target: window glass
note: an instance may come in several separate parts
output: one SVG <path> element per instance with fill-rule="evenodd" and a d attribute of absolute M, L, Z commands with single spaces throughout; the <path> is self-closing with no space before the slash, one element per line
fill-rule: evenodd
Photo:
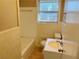
<path fill-rule="evenodd" d="M 71 1 L 73 0 L 69 1 L 66 1 L 65 6 L 65 11 L 66 13 L 64 17 L 64 21 L 67 23 L 79 23 L 79 1 L 77 0 Z"/>
<path fill-rule="evenodd" d="M 58 4 L 56 3 L 40 3 L 40 11 L 58 11 Z"/>
<path fill-rule="evenodd" d="M 39 19 L 43 21 L 46 21 L 44 20 L 48 21 L 52 21 L 57 22 L 57 13 L 40 13 L 39 15 Z"/>
<path fill-rule="evenodd" d="M 51 22 L 57 22 L 58 9 L 58 3 L 56 2 L 52 3 L 54 2 L 40 2 L 39 9 L 38 17 L 38 21 Z"/>
<path fill-rule="evenodd" d="M 65 4 L 65 11 L 79 11 L 79 1 L 67 1 Z"/>

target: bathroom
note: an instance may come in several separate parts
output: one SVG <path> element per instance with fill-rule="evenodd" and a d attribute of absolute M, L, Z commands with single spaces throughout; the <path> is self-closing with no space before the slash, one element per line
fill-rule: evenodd
<path fill-rule="evenodd" d="M 78 19 L 79 13 L 79 7 L 78 5 L 79 1 L 77 0 L 5 0 L 7 1 L 3 0 L 0 0 L 0 59 L 47 59 L 44 55 L 44 51 L 45 43 L 48 38 L 56 39 L 55 35 L 56 33 L 60 35 L 61 36 L 62 34 L 62 38 L 56 38 L 58 39 L 67 40 L 71 42 L 72 41 L 77 42 L 75 43 L 79 43 L 79 17 Z M 48 59 L 55 58 L 53 59 L 58 59 L 53 57 L 48 57 Z M 58 58 L 61 59 L 69 59 L 64 57 L 62 58 Z M 75 59 L 79 59 L 79 57 L 75 57 L 77 58 L 73 58 Z M 47 16 L 47 14 L 45 15 L 45 13 L 49 13 Z M 54 20 L 48 20 L 50 19 L 56 19 Z M 42 11 L 40 10 L 45 9 Z M 44 16 L 46 17 L 41 17 L 43 16 L 46 15 Z M 54 6 L 54 7 L 51 6 L 55 5 Z M 78 52 L 77 56 L 79 54 Z M 48 55 L 50 55 L 49 53 Z M 53 9 L 55 10 L 52 10 Z M 65 10 L 66 9 L 68 10 Z M 45 20 L 42 20 L 43 19 Z M 77 48 L 78 50 L 78 47 Z"/>

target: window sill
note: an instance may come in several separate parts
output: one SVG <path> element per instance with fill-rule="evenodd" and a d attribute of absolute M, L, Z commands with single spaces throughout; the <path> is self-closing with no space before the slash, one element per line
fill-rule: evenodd
<path fill-rule="evenodd" d="M 51 23 L 58 23 L 58 21 L 38 21 L 39 25 L 41 22 L 42 24 Z"/>

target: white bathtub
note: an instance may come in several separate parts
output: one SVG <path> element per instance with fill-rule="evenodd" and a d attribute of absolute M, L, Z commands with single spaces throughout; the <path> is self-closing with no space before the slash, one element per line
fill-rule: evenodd
<path fill-rule="evenodd" d="M 34 38 L 30 38 L 23 37 L 19 38 L 21 39 L 21 55 L 22 59 L 28 59 L 28 58 L 31 54 L 33 50 L 35 47 L 35 39 Z"/>

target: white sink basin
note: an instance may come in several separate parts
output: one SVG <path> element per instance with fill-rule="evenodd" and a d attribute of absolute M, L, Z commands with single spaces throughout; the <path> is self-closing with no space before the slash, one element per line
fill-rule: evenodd
<path fill-rule="evenodd" d="M 46 42 L 45 46 L 44 51 L 56 52 L 59 53 L 58 50 L 60 47 L 61 49 L 60 43 L 56 41 L 58 40 L 56 39 L 51 39 L 49 38 Z"/>
<path fill-rule="evenodd" d="M 47 59 L 77 59 L 78 45 L 78 44 L 72 41 L 62 40 L 63 44 L 63 48 L 60 44 L 61 43 L 58 43 L 62 41 L 58 39 L 52 39 L 48 38 L 45 45 L 43 52 L 44 54 L 44 58 Z M 63 52 L 59 52 L 58 50 L 60 49 L 65 50 Z M 58 41 L 59 41 L 59 42 L 58 42 Z"/>
<path fill-rule="evenodd" d="M 60 44 L 59 43 L 55 41 L 52 41 L 48 43 L 49 46 L 53 48 L 57 48 L 58 49 Z"/>

